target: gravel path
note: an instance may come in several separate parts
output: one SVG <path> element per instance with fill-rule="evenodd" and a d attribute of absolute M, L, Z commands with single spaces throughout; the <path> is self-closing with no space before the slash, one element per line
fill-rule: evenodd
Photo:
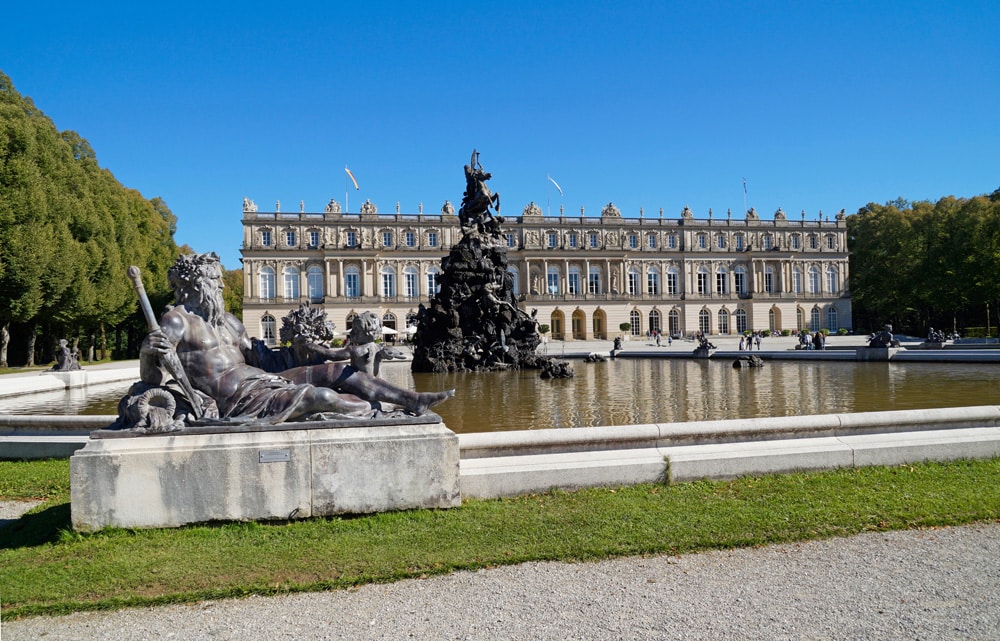
<path fill-rule="evenodd" d="M 310 640 L 331 639 L 728 639 L 898 639 L 1000 639 L 1000 523 L 932 530 L 868 534 L 842 539 L 671 557 L 629 558 L 593 563 L 535 563 L 333 592 L 222 601 L 4 622 L 1 635 L 5 641 L 90 639 L 113 640 L 181 639 L 186 641 L 280 639 Z"/>

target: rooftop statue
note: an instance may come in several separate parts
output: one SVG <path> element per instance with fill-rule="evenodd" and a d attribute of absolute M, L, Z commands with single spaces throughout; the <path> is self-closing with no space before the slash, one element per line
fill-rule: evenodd
<path fill-rule="evenodd" d="M 395 386 L 345 362 L 321 362 L 273 372 L 265 370 L 269 363 L 258 362 L 251 340 L 240 320 L 225 311 L 222 295 L 222 269 L 215 253 L 181 256 L 167 273 L 177 301 L 157 322 L 151 310 L 136 267 L 130 269 L 150 330 L 140 350 L 140 381 L 120 403 L 117 427 L 144 432 L 171 431 L 186 425 L 271 425 L 291 421 L 349 418 L 368 419 L 384 414 L 382 403 L 390 403 L 410 415 L 423 415 L 429 408 L 453 396 L 454 391 L 421 393 Z M 169 420 L 164 416 L 170 403 L 162 394 L 166 389 L 176 402 Z M 143 404 L 160 410 L 142 413 Z M 153 390 L 143 401 L 142 394 Z"/>

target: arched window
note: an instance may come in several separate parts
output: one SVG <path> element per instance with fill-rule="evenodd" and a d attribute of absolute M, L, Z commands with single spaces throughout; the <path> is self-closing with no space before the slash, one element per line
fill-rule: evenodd
<path fill-rule="evenodd" d="M 440 290 L 440 286 L 438 281 L 440 276 L 440 270 L 436 267 L 429 267 L 426 275 L 427 289 L 427 293 L 429 297 L 437 294 Z M 515 288 L 516 286 L 516 279 L 515 281 Z"/>
<path fill-rule="evenodd" d="M 381 272 L 381 296 L 388 298 L 395 297 L 396 295 L 396 275 L 395 270 L 391 267 L 385 266 Z"/>
<path fill-rule="evenodd" d="M 656 267 L 650 266 L 647 271 L 647 294 L 652 295 L 660 295 L 659 271 Z"/>
<path fill-rule="evenodd" d="M 261 334 L 263 342 L 269 346 L 273 346 L 277 344 L 276 336 L 277 335 L 275 318 L 269 314 L 265 314 L 261 319 Z"/>
<path fill-rule="evenodd" d="M 730 333 L 729 324 L 729 313 L 726 309 L 721 309 L 718 313 L 718 330 L 719 334 L 726 334 L 726 335 Z"/>
<path fill-rule="evenodd" d="M 711 316 L 707 309 L 702 309 L 699 313 L 699 330 L 702 334 L 707 335 L 711 334 Z"/>
<path fill-rule="evenodd" d="M 837 310 L 834 306 L 830 306 L 827 311 L 827 328 L 832 332 L 836 332 L 839 328 L 839 323 Z"/>
<path fill-rule="evenodd" d="M 826 272 L 827 288 L 827 292 L 831 294 L 835 294 L 839 292 L 840 289 L 838 285 L 838 273 L 836 268 L 832 266 L 829 266 Z"/>
<path fill-rule="evenodd" d="M 804 310 L 797 308 L 796 313 L 796 328 L 801 329 L 806 329 Z"/>
<path fill-rule="evenodd" d="M 821 325 L 821 315 L 819 307 L 814 307 L 811 311 L 811 325 L 810 329 L 813 331 L 819 330 Z"/>
<path fill-rule="evenodd" d="M 411 265 L 404 267 L 403 272 L 403 295 L 407 298 L 417 298 L 419 295 L 419 274 L 417 268 Z"/>
<path fill-rule="evenodd" d="M 810 294 L 816 294 L 820 293 L 820 281 L 819 270 L 814 266 L 809 269 L 809 283 L 808 285 Z"/>
<path fill-rule="evenodd" d="M 311 302 L 322 302 L 324 295 L 324 279 L 323 268 L 316 266 L 310 266 L 307 271 L 307 278 L 308 296 Z"/>
<path fill-rule="evenodd" d="M 749 330 L 746 311 L 742 309 L 739 309 L 734 313 L 736 325 L 736 333 L 743 334 Z"/>
<path fill-rule="evenodd" d="M 651 310 L 649 314 L 649 331 L 652 332 L 656 331 L 660 331 L 661 327 L 661 318 L 660 314 L 658 310 Z"/>
<path fill-rule="evenodd" d="M 668 330 L 670 336 L 681 336 L 681 329 L 679 319 L 679 313 L 675 310 L 671 310 L 668 315 Z"/>
<path fill-rule="evenodd" d="M 719 266 L 716 271 L 716 293 L 722 295 L 728 294 L 728 273 L 725 267 Z"/>
<path fill-rule="evenodd" d="M 351 266 L 346 268 L 344 276 L 345 276 L 345 296 L 348 298 L 358 298 L 361 296 L 360 283 L 360 273 L 358 267 Z"/>
<path fill-rule="evenodd" d="M 273 300 L 275 297 L 275 272 L 273 268 L 267 266 L 260 268 L 259 277 L 259 295 L 262 300 Z"/>
<path fill-rule="evenodd" d="M 777 328 L 777 317 L 774 308 L 771 308 L 768 313 L 769 319 L 769 330 L 774 332 Z"/>
<path fill-rule="evenodd" d="M 631 327 L 630 331 L 632 336 L 639 336 L 641 332 L 641 315 L 637 310 L 633 309 L 630 313 L 630 323 Z"/>
<path fill-rule="evenodd" d="M 289 266 L 284 268 L 283 273 L 283 293 L 285 300 L 297 300 L 299 297 L 299 272 L 297 268 Z"/>

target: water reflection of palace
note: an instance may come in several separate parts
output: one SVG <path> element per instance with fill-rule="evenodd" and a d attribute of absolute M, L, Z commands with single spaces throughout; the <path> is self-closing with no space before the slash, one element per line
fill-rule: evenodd
<path fill-rule="evenodd" d="M 833 218 L 791 220 L 779 209 L 771 220 L 761 220 L 753 208 L 741 219 L 728 214 L 699 219 L 686 207 L 676 219 L 640 214 L 640 218 L 627 218 L 610 202 L 597 216 L 546 215 L 532 202 L 519 215 L 505 218 L 505 240 L 515 289 L 526 310 L 537 309 L 539 321 L 550 326 L 552 338 L 563 340 L 604 339 L 620 333 L 619 326 L 626 322 L 634 336 L 654 330 L 672 334 L 732 334 L 751 330 L 851 328 L 846 221 L 843 210 Z M 382 214 L 370 201 L 363 204 L 359 213 L 341 213 L 339 204 L 332 200 L 323 213 L 260 212 L 245 202 L 243 216 L 244 321 L 250 333 L 275 342 L 279 320 L 305 300 L 322 307 L 342 332 L 352 316 L 366 310 L 378 311 L 385 326 L 401 332 L 436 289 L 442 258 L 460 238 L 459 220 L 447 201 L 439 213 L 396 213 Z"/>

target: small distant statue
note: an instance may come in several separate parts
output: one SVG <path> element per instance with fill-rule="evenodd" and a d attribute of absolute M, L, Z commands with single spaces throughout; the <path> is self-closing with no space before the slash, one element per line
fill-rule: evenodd
<path fill-rule="evenodd" d="M 59 339 L 59 346 L 55 351 L 56 364 L 52 367 L 50 371 L 73 371 L 82 369 L 78 361 L 78 351 L 76 347 L 70 348 L 67 339 Z"/>
<path fill-rule="evenodd" d="M 339 203 L 335 199 L 331 198 L 331 199 L 325 208 L 325 213 L 341 213 L 341 207 Z"/>
<path fill-rule="evenodd" d="M 610 353 L 611 358 L 614 359 L 616 358 L 617 354 L 623 350 L 622 340 L 621 337 L 615 337 L 613 341 L 613 347 Z"/>
<path fill-rule="evenodd" d="M 873 348 L 896 348 L 900 347 L 900 342 L 893 337 L 891 324 L 886 324 L 882 330 L 869 336 L 868 341 L 868 347 Z"/>

